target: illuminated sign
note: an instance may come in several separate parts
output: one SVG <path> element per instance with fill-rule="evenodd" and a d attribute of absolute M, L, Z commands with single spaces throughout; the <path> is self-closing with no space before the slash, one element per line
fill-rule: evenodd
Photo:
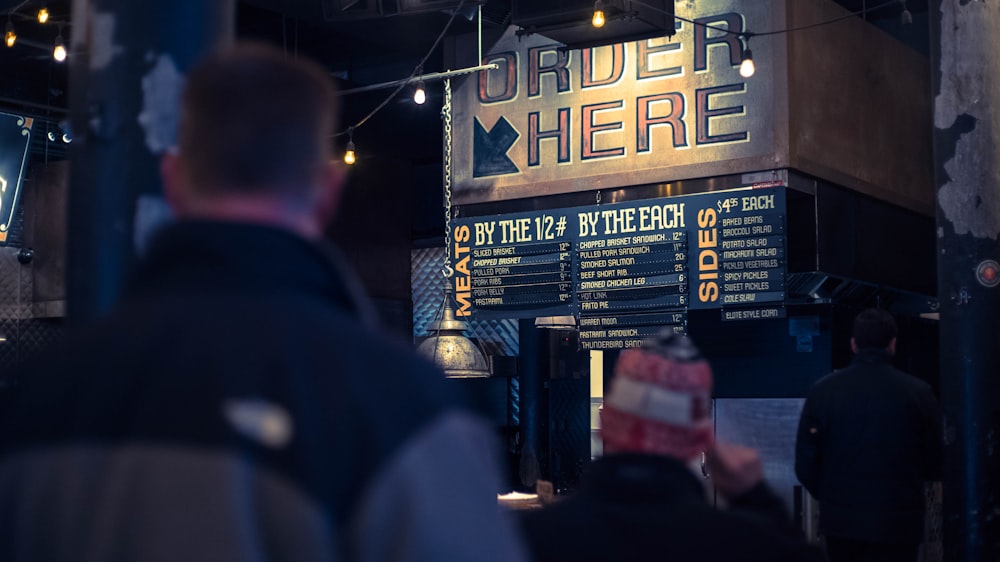
<path fill-rule="evenodd" d="M 8 114 L 0 113 L 0 243 L 6 243 L 15 215 L 18 205 L 23 174 L 27 164 L 30 142 L 30 130 L 32 126 L 32 119 Z"/>
<path fill-rule="evenodd" d="M 775 73 L 742 78 L 738 70 L 745 45 L 739 34 L 749 29 L 767 28 L 774 19 L 770 3 L 700 2 L 685 15 L 696 23 L 678 21 L 676 36 L 570 51 L 542 35 L 517 36 L 512 27 L 482 61 L 499 65 L 497 69 L 481 72 L 458 88 L 455 100 L 454 192 L 457 203 L 524 197 L 549 193 L 590 190 L 701 177 L 772 167 L 777 134 L 774 119 L 776 100 Z M 772 53 L 771 40 L 752 45 L 756 58 L 768 60 Z"/>

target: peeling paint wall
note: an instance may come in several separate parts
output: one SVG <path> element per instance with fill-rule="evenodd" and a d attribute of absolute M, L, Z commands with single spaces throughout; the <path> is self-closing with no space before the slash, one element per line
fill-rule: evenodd
<path fill-rule="evenodd" d="M 155 55 L 148 53 L 147 58 L 157 61 L 141 79 L 142 95 L 142 108 L 137 120 L 145 132 L 145 143 L 151 153 L 158 154 L 175 148 L 177 141 L 177 130 L 182 90 L 186 80 L 171 57 L 165 54 Z"/>
<path fill-rule="evenodd" d="M 120 294 L 127 270 L 152 230 L 163 221 L 164 213 L 158 156 L 175 146 L 179 99 L 185 73 L 195 61 L 212 48 L 231 43 L 234 37 L 235 0 L 74 0 L 73 64 L 71 68 L 71 116 L 78 136 L 74 144 L 68 226 L 73 233 L 68 254 L 69 288 L 69 314 L 82 319 L 94 317 L 109 309 Z"/>
<path fill-rule="evenodd" d="M 981 562 L 1000 560 L 1000 382 L 997 367 L 1000 362 L 1000 331 L 997 320 L 1000 309 L 1000 176 L 1000 123 L 996 116 L 1000 98 L 1000 8 L 996 0 L 940 0 L 932 4 L 938 39 L 935 52 L 934 128 L 938 234 L 937 246 L 941 347 L 941 403 L 944 416 L 944 559 Z"/>
<path fill-rule="evenodd" d="M 91 11 L 87 14 L 86 21 L 87 25 L 86 35 L 89 45 L 89 66 L 92 71 L 104 70 L 110 66 L 115 58 L 124 52 L 123 47 L 115 43 L 117 19 L 114 13 Z M 82 40 L 84 34 L 80 34 Z"/>
<path fill-rule="evenodd" d="M 941 15 L 940 90 L 935 100 L 934 126 L 938 129 L 953 132 L 956 138 L 953 156 L 943 164 L 949 180 L 938 191 L 938 202 L 948 222 L 952 224 L 957 235 L 971 233 L 974 237 L 996 239 L 1000 234 L 1000 166 L 1000 122 L 996 118 L 997 105 L 1000 101 L 1000 56 L 986 57 L 972 57 L 968 54 L 982 49 L 982 42 L 992 43 L 992 52 L 1000 54 L 1000 39 L 997 34 L 998 12 L 995 2 L 972 1 L 963 3 L 943 2 Z"/>

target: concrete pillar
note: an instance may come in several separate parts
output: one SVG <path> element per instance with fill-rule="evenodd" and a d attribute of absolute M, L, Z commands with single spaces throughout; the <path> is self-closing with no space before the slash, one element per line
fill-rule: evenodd
<path fill-rule="evenodd" d="M 995 2 L 959 0 L 937 0 L 931 3 L 934 95 L 934 158 L 937 195 L 939 296 L 941 307 L 941 393 L 945 420 L 944 557 L 948 561 L 983 562 L 1000 560 L 1000 328 L 1000 264 L 1000 154 L 996 149 L 1000 139 L 1000 57 L 1000 13 Z"/>
<path fill-rule="evenodd" d="M 179 94 L 185 72 L 201 53 L 215 45 L 233 40 L 235 0 L 74 0 L 70 54 L 71 123 L 74 135 L 70 184 L 68 270 L 68 315 L 75 320 L 86 320 L 107 311 L 119 296 L 126 273 L 146 232 L 166 215 L 158 172 L 158 155 L 174 145 Z"/>

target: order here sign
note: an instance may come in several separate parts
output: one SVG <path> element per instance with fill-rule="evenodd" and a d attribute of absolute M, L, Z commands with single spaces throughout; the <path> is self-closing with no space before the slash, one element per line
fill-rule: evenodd
<path fill-rule="evenodd" d="M 499 66 L 469 79 L 457 90 L 454 105 L 454 193 L 458 204 L 651 183 L 748 171 L 775 151 L 775 72 L 744 78 L 738 72 L 745 43 L 739 34 L 750 29 L 769 29 L 779 7 L 769 2 L 738 3 L 720 0 L 699 1 L 683 15 L 696 23 L 679 21 L 676 36 L 570 51 L 542 35 L 518 36 L 512 27 L 482 61 Z M 772 40 L 762 37 L 752 47 L 755 59 L 774 63 Z"/>

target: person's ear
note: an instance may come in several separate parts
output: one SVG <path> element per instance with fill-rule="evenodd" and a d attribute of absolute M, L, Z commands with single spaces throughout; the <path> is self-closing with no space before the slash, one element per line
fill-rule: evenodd
<path fill-rule="evenodd" d="M 330 160 L 321 168 L 318 197 L 316 208 L 317 218 L 320 225 L 324 227 L 330 224 L 337 213 L 346 181 L 346 167 L 337 160 Z"/>
<path fill-rule="evenodd" d="M 896 351 L 896 346 L 897 340 L 894 336 L 890 341 L 886 349 L 890 355 L 895 355 Z"/>
<path fill-rule="evenodd" d="M 164 197 L 176 216 L 183 215 L 187 207 L 187 195 L 186 182 L 184 178 L 183 164 L 179 155 L 173 152 L 167 151 L 160 158 L 160 173 L 163 186 Z"/>
<path fill-rule="evenodd" d="M 850 344 L 851 350 L 854 354 L 858 352 L 858 347 L 854 338 L 852 337 L 850 340 Z"/>

